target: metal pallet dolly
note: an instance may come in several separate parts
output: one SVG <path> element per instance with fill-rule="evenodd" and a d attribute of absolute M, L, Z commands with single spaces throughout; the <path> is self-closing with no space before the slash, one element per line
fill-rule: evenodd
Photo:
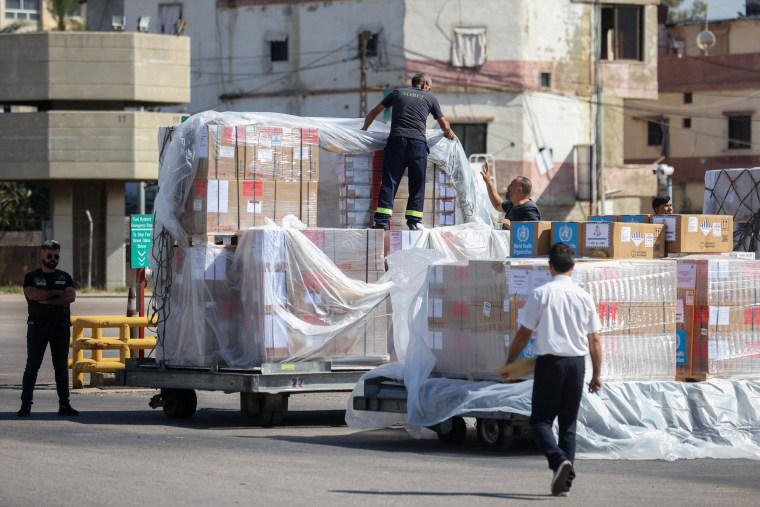
<path fill-rule="evenodd" d="M 159 364 L 154 358 L 127 359 L 124 370 L 117 370 L 117 383 L 122 386 L 160 389 L 160 393 L 152 397 L 149 405 L 153 408 L 161 407 L 168 418 L 191 418 L 197 409 L 196 390 L 221 391 L 228 393 L 240 393 L 241 412 L 249 415 L 256 426 L 274 426 L 280 423 L 288 409 L 288 399 L 291 394 L 323 392 L 350 392 L 370 367 L 337 366 L 329 362 L 267 363 L 254 370 L 229 370 L 213 368 L 172 367 Z"/>
<path fill-rule="evenodd" d="M 464 417 L 475 418 L 478 440 L 484 448 L 490 451 L 506 451 L 511 447 L 514 439 L 529 436 L 529 417 L 519 414 L 506 412 L 486 410 L 482 411 L 471 411 L 459 414 L 429 428 L 437 433 L 440 442 L 455 444 L 461 443 L 465 440 L 467 428 Z M 364 396 L 355 396 L 352 404 L 354 410 L 397 413 L 407 413 L 407 391 L 402 382 L 385 377 L 378 377 L 364 380 Z"/>

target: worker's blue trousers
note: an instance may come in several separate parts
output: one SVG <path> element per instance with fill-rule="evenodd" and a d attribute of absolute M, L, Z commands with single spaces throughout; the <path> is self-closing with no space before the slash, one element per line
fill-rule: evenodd
<path fill-rule="evenodd" d="M 404 174 L 404 170 L 408 167 L 409 196 L 405 215 L 407 224 L 417 224 L 422 220 L 425 189 L 425 179 L 428 151 L 426 142 L 418 140 L 400 137 L 389 138 L 385 148 L 381 189 L 378 196 L 377 208 L 374 219 L 376 225 L 389 225 L 392 215 L 393 203 L 400 181 Z"/>

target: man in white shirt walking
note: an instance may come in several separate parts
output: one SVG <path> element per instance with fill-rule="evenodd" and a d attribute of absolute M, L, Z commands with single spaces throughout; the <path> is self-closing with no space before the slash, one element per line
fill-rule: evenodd
<path fill-rule="evenodd" d="M 575 454 L 576 426 L 578 410 L 582 396 L 586 354 L 591 354 L 593 373 L 588 392 L 595 393 L 601 389 L 601 347 L 598 336 L 601 325 L 594 302 L 590 295 L 571 280 L 570 276 L 575 264 L 573 248 L 558 242 L 550 249 L 549 268 L 553 277 L 551 281 L 535 289 L 526 304 L 519 322 L 520 327 L 510 348 L 507 364 L 513 363 L 527 344 L 533 331 L 537 332 L 532 350 L 537 356 L 532 397 L 531 429 L 537 445 L 546 457 L 554 473 L 551 485 L 552 496 L 567 496 L 575 476 L 573 465 Z M 558 418 L 558 442 L 553 436 L 552 427 L 555 418 Z"/>

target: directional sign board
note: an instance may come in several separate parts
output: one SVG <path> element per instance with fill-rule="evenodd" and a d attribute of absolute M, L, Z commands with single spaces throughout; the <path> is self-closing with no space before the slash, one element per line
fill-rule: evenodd
<path fill-rule="evenodd" d="M 131 215 L 131 267 L 134 269 L 145 268 L 149 267 L 148 257 L 150 250 L 152 241 L 153 215 Z"/>

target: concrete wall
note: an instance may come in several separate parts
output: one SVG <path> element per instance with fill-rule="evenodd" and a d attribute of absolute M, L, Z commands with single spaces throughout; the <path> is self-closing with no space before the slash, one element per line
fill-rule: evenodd
<path fill-rule="evenodd" d="M 0 160 L 0 180 L 65 179 L 89 179 L 134 180 L 157 180 L 158 157 L 157 144 L 158 127 L 181 123 L 181 115 L 170 113 L 154 113 L 131 111 L 50 111 L 46 112 L 0 114 L 0 152 L 3 156 Z"/>
<path fill-rule="evenodd" d="M 19 34 L 0 34 L 0 68 L 5 69 L 0 75 L 0 103 L 34 103 L 46 101 L 100 101 L 130 104 L 183 104 L 190 100 L 190 43 L 187 37 L 164 36 L 123 32 L 39 32 Z"/>

